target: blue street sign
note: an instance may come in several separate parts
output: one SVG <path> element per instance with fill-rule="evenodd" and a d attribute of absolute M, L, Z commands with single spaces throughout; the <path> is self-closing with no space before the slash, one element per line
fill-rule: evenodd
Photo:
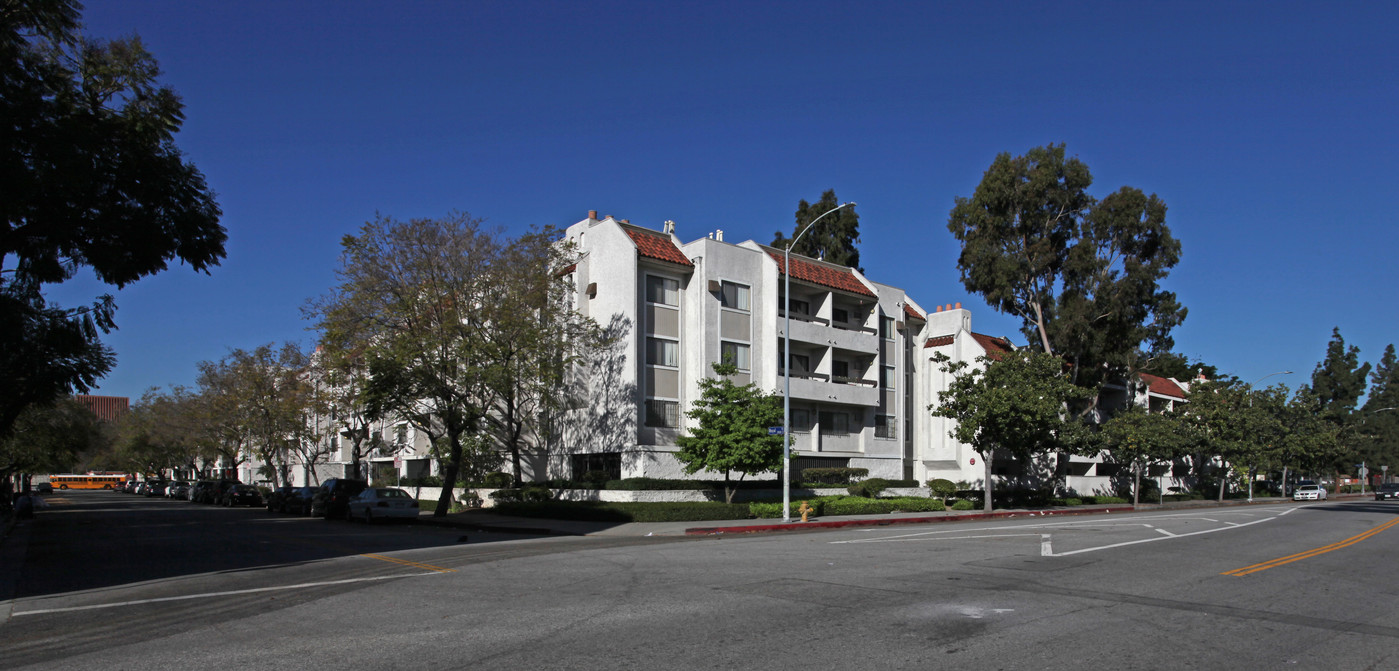
<path fill-rule="evenodd" d="M 784 435 L 784 427 L 780 426 L 773 426 L 768 428 L 768 435 Z"/>

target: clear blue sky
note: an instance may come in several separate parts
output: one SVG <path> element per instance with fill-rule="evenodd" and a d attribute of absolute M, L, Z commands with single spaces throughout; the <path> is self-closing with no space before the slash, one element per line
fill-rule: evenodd
<path fill-rule="evenodd" d="M 138 397 L 146 387 L 193 383 L 197 362 L 272 341 L 314 341 L 299 309 L 332 285 L 340 238 L 379 213 L 405 219 L 467 211 L 507 230 L 576 223 L 591 209 L 655 228 L 670 218 L 686 242 L 724 228 L 726 240 L 770 242 L 775 231 L 790 232 L 796 203 L 834 187 L 840 199 L 859 201 L 862 265 L 873 280 L 905 288 L 925 307 L 959 301 L 973 310 L 973 329 L 1023 342 L 1018 322 L 993 312 L 963 289 L 955 265 L 959 247 L 945 225 L 955 197 L 970 195 L 996 154 L 1061 142 L 1092 169 L 1098 197 L 1126 184 L 1163 197 L 1184 258 L 1166 283 L 1191 311 L 1176 335 L 1177 350 L 1249 381 L 1283 369 L 1297 374 L 1267 380 L 1303 384 L 1323 354 L 1333 326 L 1371 362 L 1399 338 L 1396 197 L 1399 102 L 1399 3 L 1328 3 L 558 2 L 134 1 L 91 2 L 84 14 L 88 34 L 102 38 L 140 34 L 186 103 L 187 122 L 177 141 L 216 190 L 229 234 L 228 259 L 207 277 L 179 267 L 118 292 L 118 330 L 107 338 L 120 360 L 97 393 Z M 97 291 L 79 281 L 49 294 L 72 306 Z"/>

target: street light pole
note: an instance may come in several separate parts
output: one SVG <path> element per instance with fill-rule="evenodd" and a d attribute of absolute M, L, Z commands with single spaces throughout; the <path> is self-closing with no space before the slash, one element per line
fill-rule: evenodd
<path fill-rule="evenodd" d="M 790 507 L 790 446 L 790 369 L 792 358 L 790 351 L 790 279 L 791 275 L 790 258 L 790 248 L 821 219 L 845 207 L 852 207 L 857 204 L 852 201 L 837 206 L 814 219 L 789 242 L 784 250 L 783 272 L 784 276 L 784 327 L 783 331 L 784 341 L 781 357 L 784 374 L 784 398 L 783 407 L 784 413 L 783 436 L 783 493 L 782 518 L 784 523 L 791 522 Z"/>

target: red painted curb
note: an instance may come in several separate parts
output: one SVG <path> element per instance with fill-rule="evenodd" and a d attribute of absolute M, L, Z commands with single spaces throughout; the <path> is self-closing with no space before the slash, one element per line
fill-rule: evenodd
<path fill-rule="evenodd" d="M 1080 510 L 1059 510 L 976 513 L 930 517 L 916 517 L 881 519 L 874 518 L 828 521 L 781 523 L 777 524 L 687 528 L 684 535 L 703 535 L 787 532 L 822 529 L 940 523 L 997 519 L 1042 517 L 1047 516 L 1068 516 L 1135 511 L 1131 505 Z"/>

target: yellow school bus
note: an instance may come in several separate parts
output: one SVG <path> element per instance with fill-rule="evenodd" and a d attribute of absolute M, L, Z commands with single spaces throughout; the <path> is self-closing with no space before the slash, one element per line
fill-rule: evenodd
<path fill-rule="evenodd" d="M 111 489 L 121 486 L 129 477 L 124 474 L 88 474 L 84 475 L 68 474 L 50 475 L 49 480 L 54 489 L 64 490 L 69 489 Z"/>

